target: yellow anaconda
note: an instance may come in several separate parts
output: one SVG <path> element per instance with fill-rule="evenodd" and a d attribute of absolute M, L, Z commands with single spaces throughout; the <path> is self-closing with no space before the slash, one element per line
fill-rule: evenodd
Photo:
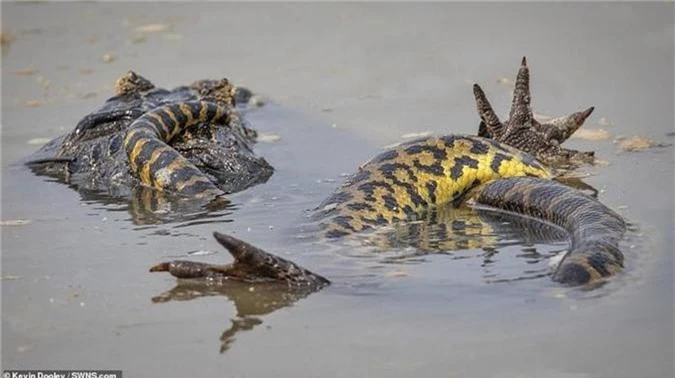
<path fill-rule="evenodd" d="M 472 136 L 449 135 L 411 141 L 383 153 L 361 166 L 358 172 L 352 176 L 318 207 L 317 216 L 326 219 L 322 222 L 327 237 L 337 237 L 377 226 L 399 221 L 409 221 L 417 219 L 430 207 L 457 204 L 466 193 L 482 184 L 504 177 L 529 176 L 551 178 L 554 174 L 530 155 L 492 140 Z"/>

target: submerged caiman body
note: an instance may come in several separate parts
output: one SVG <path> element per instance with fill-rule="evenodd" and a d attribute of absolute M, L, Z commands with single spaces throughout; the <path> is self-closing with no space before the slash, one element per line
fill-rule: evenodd
<path fill-rule="evenodd" d="M 517 78 L 510 118 L 504 124 L 498 119 L 480 87 L 475 85 L 474 90 L 479 114 L 482 120 L 479 133 L 482 137 L 453 135 L 420 139 L 406 143 L 382 153 L 363 165 L 327 199 L 315 209 L 314 217 L 324 238 L 339 238 L 370 231 L 389 225 L 425 220 L 432 223 L 439 209 L 467 203 L 531 217 L 552 223 L 565 230 L 570 237 L 570 248 L 552 276 L 555 281 L 570 285 L 579 285 L 597 282 L 623 268 L 623 255 L 619 249 L 619 242 L 626 230 L 623 219 L 596 199 L 578 190 L 554 181 L 555 172 L 542 162 L 567 167 L 593 160 L 593 153 L 564 149 L 559 145 L 579 128 L 593 108 L 564 117 L 557 118 L 546 124 L 535 121 L 530 106 L 529 72 L 524 58 Z M 164 262 L 153 267 L 150 271 L 167 271 L 178 278 L 217 277 L 247 282 L 266 281 L 282 281 L 292 286 L 317 289 L 329 283 L 326 278 L 228 235 L 213 233 L 217 240 L 233 254 L 235 260 L 232 264 L 218 265 L 185 261 Z"/>
<path fill-rule="evenodd" d="M 235 192 L 267 180 L 274 170 L 263 158 L 254 155 L 252 148 L 257 133 L 247 125 L 237 108 L 240 103 L 245 103 L 249 94 L 246 90 L 233 87 L 228 80 L 203 80 L 170 90 L 155 87 L 150 81 L 131 71 L 117 80 L 116 95 L 108 100 L 98 109 L 83 118 L 72 132 L 49 142 L 28 159 L 28 163 L 36 173 L 51 176 L 70 184 L 79 190 L 103 192 L 115 196 L 129 196 L 140 190 L 194 199 L 197 188 L 208 186 L 210 196 Z M 165 178 L 164 182 L 159 182 L 158 177 Z M 147 191 L 148 187 L 160 190 Z"/>

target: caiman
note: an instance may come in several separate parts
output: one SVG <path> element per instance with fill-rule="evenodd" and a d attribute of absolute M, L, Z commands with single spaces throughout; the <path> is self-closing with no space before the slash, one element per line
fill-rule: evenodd
<path fill-rule="evenodd" d="M 559 146 L 578 129 L 592 112 L 593 107 L 543 124 L 535 120 L 530 104 L 529 71 L 524 57 L 516 79 L 509 119 L 504 122 L 499 120 L 479 85 L 474 85 L 473 89 L 481 121 L 478 136 L 451 135 L 425 138 L 405 143 L 382 153 L 364 164 L 313 212 L 323 238 L 334 239 L 365 232 L 374 233 L 384 226 L 431 219 L 441 209 L 466 203 L 531 217 L 557 225 L 568 233 L 570 244 L 568 251 L 552 275 L 553 280 L 566 285 L 584 285 L 598 282 L 622 269 L 624 257 L 618 246 L 626 227 L 623 218 L 591 196 L 554 180 L 556 176 L 553 166 L 569 166 L 593 162 L 593 153 L 566 149 Z M 234 257 L 234 263 L 221 265 L 179 260 L 152 266 L 151 271 L 167 271 L 179 278 L 206 277 L 248 282 L 277 281 L 286 283 L 290 286 L 316 290 L 328 284 L 329 280 L 292 262 L 268 253 L 237 238 L 217 232 L 213 235 Z M 142 135 L 158 135 L 160 140 L 165 134 L 144 130 Z"/>
<path fill-rule="evenodd" d="M 255 155 L 252 150 L 257 134 L 242 117 L 241 107 L 250 99 L 251 92 L 243 87 L 235 87 L 227 79 L 215 80 L 202 80 L 170 90 L 159 88 L 132 70 L 117 80 L 115 88 L 116 94 L 95 111 L 81 119 L 73 131 L 48 143 L 28 159 L 28 164 L 36 173 L 57 178 L 81 191 L 99 191 L 115 197 L 135 196 L 155 198 L 158 193 L 175 198 L 199 199 L 206 202 L 266 181 L 273 172 L 273 168 L 262 158 Z"/>

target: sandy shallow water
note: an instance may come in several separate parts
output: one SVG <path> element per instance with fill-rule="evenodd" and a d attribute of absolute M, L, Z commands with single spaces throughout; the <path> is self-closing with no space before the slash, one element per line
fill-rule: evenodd
<path fill-rule="evenodd" d="M 475 133 L 478 123 L 471 92 L 471 83 L 479 82 L 504 115 L 510 103 L 510 82 L 525 54 L 532 70 L 533 109 L 544 115 L 562 115 L 592 105 L 597 109 L 584 128 L 606 130 L 614 137 L 641 135 L 664 143 L 673 143 L 673 4 L 2 4 L 2 33 L 12 42 L 2 50 L 2 221 L 29 220 L 28 225 L 2 225 L 2 369 L 123 369 L 125 377 L 673 377 L 673 147 L 622 153 L 613 141 L 571 140 L 568 147 L 595 151 L 606 164 L 583 168 L 592 175 L 585 181 L 601 190 L 600 200 L 619 212 L 634 226 L 625 242 L 626 272 L 592 293 L 561 288 L 544 278 L 490 284 L 490 274 L 519 275 L 525 264 L 515 256 L 526 251 L 525 245 L 502 248 L 493 265 L 485 264 L 480 251 L 465 251 L 466 259 L 428 256 L 420 264 L 387 265 L 297 248 L 287 230 L 340 183 L 342 176 L 407 133 Z M 256 151 L 266 157 L 277 170 L 267 183 L 232 196 L 235 206 L 216 217 L 168 224 L 138 224 L 125 204 L 81 195 L 67 186 L 36 176 L 16 162 L 39 147 L 37 138 L 53 138 L 71 130 L 82 116 L 110 97 L 115 79 L 131 67 L 160 86 L 173 87 L 204 78 L 228 77 L 272 100 L 248 119 L 260 131 L 281 136 L 276 143 L 258 143 Z M 332 277 L 335 285 L 303 299 L 286 301 L 276 292 L 252 299 L 248 287 L 201 294 L 191 299 L 156 303 L 152 299 L 174 288 L 175 280 L 146 272 L 155 262 L 210 250 L 214 254 L 191 258 L 220 262 L 228 258 L 209 235 L 215 230 L 228 231 L 272 252 L 283 252 L 294 260 Z M 195 293 L 189 286 L 178 297 L 190 299 Z M 564 244 L 541 245 L 542 249 L 564 248 Z"/>

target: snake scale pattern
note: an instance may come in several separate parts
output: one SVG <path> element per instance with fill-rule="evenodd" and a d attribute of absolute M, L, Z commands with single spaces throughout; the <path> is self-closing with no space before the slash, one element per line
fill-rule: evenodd
<path fill-rule="evenodd" d="M 535 120 L 530 105 L 529 70 L 524 58 L 517 77 L 509 120 L 501 123 L 478 84 L 473 87 L 481 122 L 478 133 L 481 137 L 457 135 L 425 138 L 405 143 L 380 154 L 365 164 L 316 209 L 315 216 L 326 238 L 338 238 L 399 222 L 408 222 L 423 218 L 429 210 L 446 206 L 456 206 L 466 201 L 504 211 L 517 213 L 553 223 L 566 230 L 571 238 L 569 251 L 552 276 L 555 281 L 568 285 L 581 285 L 595 282 L 622 270 L 624 257 L 618 246 L 626 227 L 623 218 L 597 200 L 580 191 L 552 180 L 555 175 L 554 169 L 542 163 L 572 165 L 593 160 L 593 153 L 564 149 L 559 145 L 573 134 L 591 113 L 593 108 L 554 119 L 543 125 Z M 182 128 L 189 127 L 195 121 L 216 121 L 225 115 L 207 104 L 197 104 L 177 104 L 147 114 L 133 124 L 125 141 L 129 158 L 143 182 L 156 187 L 196 196 L 219 195 L 206 181 L 162 145 Z M 234 263 L 225 265 L 180 261 L 165 262 L 152 267 L 150 271 L 167 271 L 180 278 L 219 277 L 244 281 L 273 280 L 295 285 L 319 288 L 329 283 L 326 278 L 228 235 L 215 233 L 216 239 L 232 253 L 235 259 Z"/>

